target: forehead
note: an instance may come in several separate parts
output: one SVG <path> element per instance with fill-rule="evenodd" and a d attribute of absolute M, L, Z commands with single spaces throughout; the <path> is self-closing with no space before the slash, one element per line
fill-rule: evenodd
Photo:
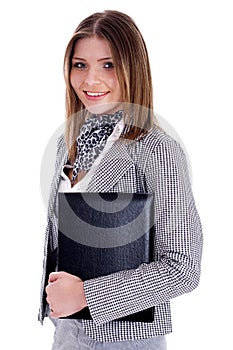
<path fill-rule="evenodd" d="M 107 40 L 95 36 L 88 38 L 84 38 L 78 39 L 74 46 L 74 51 L 73 56 L 76 57 L 82 57 L 86 59 L 97 57 L 95 58 L 111 57 L 112 55 L 111 51 L 110 46 Z"/>

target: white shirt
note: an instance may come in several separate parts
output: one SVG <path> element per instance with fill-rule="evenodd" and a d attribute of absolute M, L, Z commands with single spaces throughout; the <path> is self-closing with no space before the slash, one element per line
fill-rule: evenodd
<path fill-rule="evenodd" d="M 72 166 L 68 165 L 64 165 L 62 169 L 61 178 L 59 185 L 58 191 L 61 192 L 85 192 L 89 183 L 97 168 L 101 161 L 105 155 L 110 149 L 115 141 L 118 140 L 124 128 L 124 122 L 122 118 L 116 125 L 112 133 L 108 138 L 107 140 L 104 148 L 100 154 L 94 162 L 90 169 L 84 177 L 77 183 L 72 187 L 71 182 L 68 176 L 65 174 L 64 169 L 67 168 L 72 168 Z"/>

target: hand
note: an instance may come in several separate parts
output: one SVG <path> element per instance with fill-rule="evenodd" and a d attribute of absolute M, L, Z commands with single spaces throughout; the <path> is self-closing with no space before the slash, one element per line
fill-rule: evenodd
<path fill-rule="evenodd" d="M 65 272 L 54 272 L 49 275 L 48 285 L 46 286 L 47 300 L 51 308 L 50 316 L 53 318 L 65 317 L 79 311 L 88 305 L 87 304 L 84 292 L 83 282 L 80 278 Z"/>

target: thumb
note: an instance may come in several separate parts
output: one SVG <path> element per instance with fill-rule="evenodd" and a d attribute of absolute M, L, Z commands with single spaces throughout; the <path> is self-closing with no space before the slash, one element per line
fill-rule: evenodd
<path fill-rule="evenodd" d="M 62 278 L 63 273 L 61 272 L 53 272 L 49 274 L 49 277 L 48 282 L 51 283 L 52 283 L 58 280 L 58 279 Z"/>

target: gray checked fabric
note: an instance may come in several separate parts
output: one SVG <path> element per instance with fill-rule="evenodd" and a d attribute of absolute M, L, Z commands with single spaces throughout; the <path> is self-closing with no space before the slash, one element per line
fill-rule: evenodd
<path fill-rule="evenodd" d="M 202 248 L 202 229 L 200 220 L 196 207 L 189 179 L 185 155 L 179 144 L 155 126 L 151 131 L 143 138 L 134 142 L 125 142 L 122 138 L 114 143 L 97 168 L 87 188 L 87 192 L 154 192 L 154 199 L 155 261 L 149 264 L 143 264 L 134 270 L 122 271 L 106 276 L 85 281 L 84 285 L 86 298 L 93 320 L 83 320 L 82 324 L 85 334 L 96 341 L 109 342 L 145 339 L 150 337 L 164 335 L 172 331 L 170 307 L 170 300 L 183 294 L 190 292 L 198 286 L 200 277 Z M 48 225 L 46 231 L 44 265 L 41 294 L 41 306 L 39 316 L 40 321 L 43 322 L 46 306 L 44 295 L 44 286 L 46 282 L 46 276 L 53 267 L 52 262 L 52 256 L 56 255 L 57 237 L 57 219 L 53 210 L 56 200 L 56 195 L 62 166 L 67 162 L 67 154 L 63 137 L 59 141 L 55 174 L 51 190 L 48 219 Z M 155 305 L 155 317 L 153 323 L 131 322 L 121 322 L 113 320 Z"/>

